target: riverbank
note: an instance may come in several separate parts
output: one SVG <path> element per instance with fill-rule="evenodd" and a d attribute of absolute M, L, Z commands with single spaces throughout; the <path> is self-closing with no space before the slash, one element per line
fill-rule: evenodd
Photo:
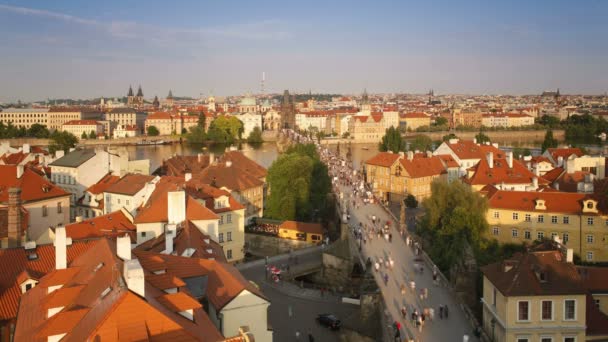
<path fill-rule="evenodd" d="M 483 131 L 484 134 L 490 137 L 491 141 L 502 145 L 506 145 L 518 147 L 529 147 L 527 148 L 539 147 L 544 139 L 547 130 L 522 130 L 520 131 Z M 339 143 L 342 145 L 350 143 L 353 144 L 376 144 L 381 141 L 374 139 L 355 140 L 340 138 L 329 138 L 320 140 L 322 145 L 335 145 Z M 406 141 L 412 140 L 419 135 L 425 135 L 430 137 L 433 141 L 442 140 L 442 137 L 453 132 L 427 132 L 422 133 L 416 132 L 414 133 L 408 133 L 403 136 Z M 453 133 L 459 138 L 465 140 L 473 140 L 479 132 L 473 131 L 458 131 Z M 561 144 L 565 143 L 565 130 L 553 130 L 554 137 Z"/>

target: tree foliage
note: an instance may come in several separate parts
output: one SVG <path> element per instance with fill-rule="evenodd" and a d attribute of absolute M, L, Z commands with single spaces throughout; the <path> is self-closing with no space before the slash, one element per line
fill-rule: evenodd
<path fill-rule="evenodd" d="M 425 212 L 418 228 L 418 233 L 431 244 L 426 248 L 432 259 L 444 270 L 448 270 L 453 264 L 461 259 L 467 245 L 472 246 L 475 251 L 484 247 L 483 235 L 488 229 L 488 224 L 486 220 L 486 213 L 488 209 L 487 200 L 460 182 L 454 182 L 434 181 L 431 186 L 432 195 L 421 203 Z"/>
<path fill-rule="evenodd" d="M 54 131 L 50 136 L 51 142 L 49 146 L 49 152 L 52 154 L 59 150 L 62 150 L 67 153 L 69 149 L 75 147 L 76 143 L 78 142 L 78 138 L 71 133 L 64 131 Z"/>
<path fill-rule="evenodd" d="M 189 143 L 196 143 L 200 144 L 205 142 L 207 140 L 207 136 L 205 132 L 203 127 L 197 125 L 189 128 L 189 132 L 187 133 L 186 138 Z"/>
<path fill-rule="evenodd" d="M 439 117 L 435 119 L 434 125 L 437 126 L 447 126 L 448 122 L 448 120 L 444 117 Z"/>
<path fill-rule="evenodd" d="M 405 151 L 405 143 L 402 138 L 399 130 L 392 126 L 385 130 L 385 134 L 382 138 L 381 142 L 379 144 L 379 151 L 385 152 L 388 151 L 396 152 Z"/>
<path fill-rule="evenodd" d="M 475 137 L 476 141 L 480 144 L 491 143 L 490 137 L 482 132 L 480 131 Z"/>
<path fill-rule="evenodd" d="M 88 137 L 87 133 L 83 131 L 81 135 L 81 139 L 87 139 Z"/>
<path fill-rule="evenodd" d="M 274 162 L 269 169 L 267 178 L 271 191 L 265 211 L 265 216 L 275 219 L 309 221 L 313 218 L 325 217 L 328 209 L 327 196 L 331 188 L 331 183 L 326 165 L 320 161 L 316 148 L 313 144 L 297 144 L 291 147 Z"/>
<path fill-rule="evenodd" d="M 433 143 L 432 139 L 429 136 L 425 135 L 417 135 L 410 145 L 410 151 L 425 151 L 427 150 L 432 151 Z"/>
<path fill-rule="evenodd" d="M 239 119 L 233 116 L 220 116 L 211 122 L 207 135 L 208 140 L 210 140 L 216 143 L 222 143 L 231 144 L 237 140 L 241 140 L 244 129 L 243 124 Z"/>
<path fill-rule="evenodd" d="M 150 136 L 157 136 L 161 133 L 160 132 L 157 127 L 153 126 L 149 126 L 147 129 L 147 135 Z"/>
<path fill-rule="evenodd" d="M 29 130 L 24 127 L 19 127 L 15 126 L 11 123 L 5 124 L 2 122 L 0 122 L 0 138 L 4 139 L 17 138 L 27 137 L 38 138 L 49 138 L 50 134 L 49 130 L 44 125 L 38 124 L 32 124 Z"/>
<path fill-rule="evenodd" d="M 557 140 L 553 137 L 553 131 L 550 129 L 548 129 L 545 135 L 544 141 L 543 141 L 542 146 L 542 150 L 543 154 L 548 148 L 556 148 L 558 144 Z"/>
<path fill-rule="evenodd" d="M 200 112 L 198 116 L 198 124 L 197 122 L 198 127 L 202 128 L 204 133 L 204 131 L 206 126 L 206 117 L 204 113 L 202 112 Z"/>
<path fill-rule="evenodd" d="M 256 126 L 249 135 L 247 139 L 247 142 L 251 144 L 258 144 L 263 143 L 262 133 L 261 129 L 257 126 Z"/>
<path fill-rule="evenodd" d="M 408 195 L 405 200 L 405 203 L 406 207 L 411 208 L 417 208 L 418 206 L 418 201 L 415 196 L 411 195 L 413 194 L 408 194 Z"/>
<path fill-rule="evenodd" d="M 89 138 L 91 139 L 95 139 L 97 136 L 96 132 L 94 130 L 91 130 L 90 134 L 89 132 Z"/>
<path fill-rule="evenodd" d="M 445 142 L 449 141 L 450 139 L 454 139 L 458 138 L 457 135 L 453 133 L 448 133 L 450 134 L 445 135 L 442 137 L 442 141 Z"/>

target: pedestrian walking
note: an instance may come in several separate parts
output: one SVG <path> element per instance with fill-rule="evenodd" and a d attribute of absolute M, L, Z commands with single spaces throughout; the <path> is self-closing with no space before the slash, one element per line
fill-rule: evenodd
<path fill-rule="evenodd" d="M 440 305 L 439 308 L 439 318 L 442 319 L 443 319 L 443 314 L 444 308 L 443 310 L 443 305 Z"/>
<path fill-rule="evenodd" d="M 446 319 L 448 319 L 449 314 L 448 311 L 448 307 L 446 304 L 444 307 L 444 314 Z"/>
<path fill-rule="evenodd" d="M 423 291 L 424 300 L 425 299 L 429 298 L 428 297 L 428 288 L 424 288 Z"/>
<path fill-rule="evenodd" d="M 309 329 L 308 338 L 309 342 L 314 342 L 314 338 L 311 331 Z"/>
<path fill-rule="evenodd" d="M 429 318 L 431 321 L 434 320 L 434 308 L 430 307 L 432 308 L 429 308 Z"/>

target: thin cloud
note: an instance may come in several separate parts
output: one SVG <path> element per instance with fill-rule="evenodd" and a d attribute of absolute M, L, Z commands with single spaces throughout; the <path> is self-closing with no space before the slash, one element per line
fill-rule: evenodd
<path fill-rule="evenodd" d="M 291 33 L 281 29 L 284 23 L 277 20 L 270 20 L 220 27 L 193 29 L 167 28 L 143 24 L 132 21 L 113 21 L 103 22 L 62 13 L 44 10 L 0 4 L 0 10 L 6 11 L 22 15 L 42 17 L 58 20 L 68 23 L 76 24 L 96 28 L 117 39 L 123 39 L 144 40 L 162 44 L 172 43 L 177 44 L 219 38 L 224 39 L 228 38 L 246 40 L 282 40 L 292 37 Z"/>

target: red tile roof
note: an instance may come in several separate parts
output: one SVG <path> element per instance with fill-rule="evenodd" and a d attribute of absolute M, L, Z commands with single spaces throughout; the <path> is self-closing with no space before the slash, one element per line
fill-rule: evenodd
<path fill-rule="evenodd" d="M 399 158 L 400 155 L 398 153 L 380 152 L 379 153 L 365 162 L 366 164 L 385 167 L 389 167 L 393 165 Z"/>
<path fill-rule="evenodd" d="M 135 195 L 145 187 L 147 183 L 148 183 L 155 179 L 155 176 L 139 174 L 129 173 L 124 176 L 117 182 L 111 185 L 106 188 L 105 192 L 118 194 L 129 195 Z"/>
<path fill-rule="evenodd" d="M 22 248 L 0 249 L 0 320 L 9 320 L 16 317 L 20 299 L 22 295 L 19 284 L 24 280 L 23 277 L 28 276 L 38 279 L 55 269 L 55 250 L 53 245 L 41 245 L 32 250 L 26 250 Z M 87 242 L 76 242 L 67 247 L 67 259 L 69 263 L 90 248 L 93 243 Z M 36 254 L 37 258 L 30 260 L 27 255 Z M 21 282 L 17 281 L 19 277 Z"/>
<path fill-rule="evenodd" d="M 109 187 L 114 184 L 118 182 L 121 178 L 117 176 L 113 176 L 111 173 L 107 174 L 100 180 L 96 183 L 90 186 L 86 191 L 94 195 L 100 194 L 104 192 Z"/>
<path fill-rule="evenodd" d="M 449 142 L 444 142 L 455 154 L 460 160 L 467 159 L 484 159 L 487 153 L 491 152 L 494 154 L 494 158 L 499 157 L 503 157 L 506 155 L 502 151 L 492 145 L 475 144 L 473 141 L 461 140 L 453 144 Z"/>
<path fill-rule="evenodd" d="M 169 309 L 175 312 L 178 312 L 195 309 L 203 307 L 199 302 L 190 296 L 182 292 L 178 292 L 176 293 L 165 294 L 156 298 L 157 301 Z"/>
<path fill-rule="evenodd" d="M 549 182 L 552 183 L 554 182 L 561 177 L 561 175 L 566 171 L 561 167 L 557 167 L 553 169 L 544 174 L 542 177 L 543 178 Z"/>
<path fill-rule="evenodd" d="M 0 165 L 0 202 L 8 202 L 8 189 L 12 187 L 18 187 L 22 189 L 21 196 L 22 202 L 31 202 L 46 199 L 66 196 L 70 196 L 70 194 L 47 180 L 43 177 L 29 169 L 25 167 L 22 177 L 17 179 L 17 166 L 9 165 Z"/>
<path fill-rule="evenodd" d="M 442 159 L 436 156 L 431 157 L 414 157 L 411 161 L 406 158 L 401 158 L 399 161 L 402 166 L 407 173 L 411 178 L 417 178 L 434 176 L 438 176 L 444 173 L 446 173 L 446 169 L 442 160 Z"/>
<path fill-rule="evenodd" d="M 508 191 L 498 190 L 489 185 L 482 190 L 488 191 L 487 195 L 489 202 L 489 208 L 495 208 L 525 211 L 534 211 L 552 213 L 577 214 L 582 213 L 583 205 L 582 200 L 588 197 L 588 195 L 576 193 L 556 192 L 537 192 L 515 191 Z M 536 210 L 536 201 L 540 199 L 545 201 L 546 210 Z"/>
<path fill-rule="evenodd" d="M 415 118 L 419 118 L 430 119 L 430 117 L 424 113 L 422 112 L 409 112 L 402 115 L 400 116 L 406 119 Z"/>
<path fill-rule="evenodd" d="M 551 156 L 553 160 L 557 162 L 558 158 L 561 156 L 565 160 L 569 157 L 574 154 L 575 156 L 580 157 L 584 155 L 584 154 L 580 148 L 547 148 L 547 153 Z"/>
<path fill-rule="evenodd" d="M 469 169 L 475 173 L 463 181 L 471 185 L 488 185 L 486 184 L 499 185 L 502 183 L 507 184 L 532 184 L 535 175 L 530 171 L 519 161 L 514 159 L 512 168 L 508 167 L 507 159 L 503 158 L 494 158 L 492 168 L 490 168 L 487 159 L 483 158 L 476 165 Z M 538 184 L 548 184 L 548 181 L 542 178 L 538 178 Z"/>
<path fill-rule="evenodd" d="M 82 222 L 66 225 L 66 234 L 74 240 L 92 239 L 104 237 L 114 237 L 121 236 L 127 233 L 131 236 L 132 241 L 136 241 L 136 227 L 133 223 L 133 219 L 127 211 L 119 210 L 114 212 L 82 221 Z"/>
<path fill-rule="evenodd" d="M 209 166 L 195 176 L 195 179 L 203 183 L 210 184 L 214 184 L 218 187 L 224 187 L 234 191 L 244 191 L 249 189 L 263 186 L 263 181 L 251 174 L 231 165 L 229 167 L 227 162 L 221 162 Z"/>

